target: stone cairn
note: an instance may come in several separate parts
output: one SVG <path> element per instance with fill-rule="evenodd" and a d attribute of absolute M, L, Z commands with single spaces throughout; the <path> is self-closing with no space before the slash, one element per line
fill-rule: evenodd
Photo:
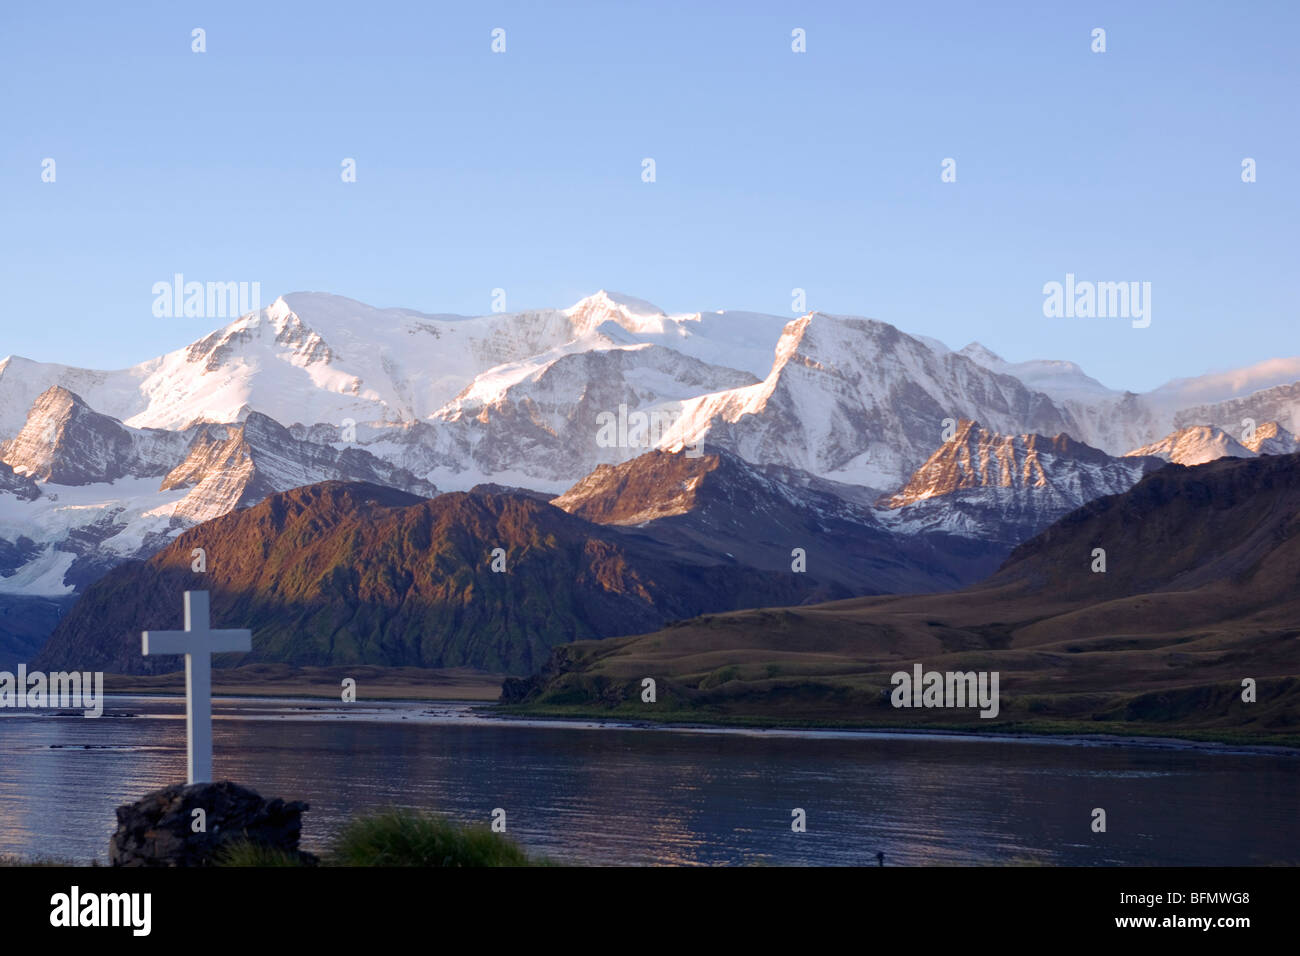
<path fill-rule="evenodd" d="M 188 867 L 216 865 L 226 848 L 245 841 L 297 856 L 303 864 L 315 865 L 317 858 L 298 849 L 302 825 L 301 814 L 310 808 L 302 801 L 266 800 L 253 790 L 228 781 L 212 783 L 177 784 L 149 793 L 138 801 L 116 808 L 117 828 L 110 839 L 109 858 L 112 866 Z"/>

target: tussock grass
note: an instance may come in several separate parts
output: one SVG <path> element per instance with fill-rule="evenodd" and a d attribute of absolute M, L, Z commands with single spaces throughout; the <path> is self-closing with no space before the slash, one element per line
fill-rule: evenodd
<path fill-rule="evenodd" d="M 327 858 L 329 864 L 338 866 L 471 867 L 526 866 L 535 864 L 514 841 L 483 826 L 463 826 L 439 816 L 394 809 L 352 821 L 342 831 Z"/>
<path fill-rule="evenodd" d="M 302 858 L 297 854 L 249 841 L 242 841 L 227 846 L 220 855 L 217 865 L 227 867 L 297 867 L 305 865 Z"/>

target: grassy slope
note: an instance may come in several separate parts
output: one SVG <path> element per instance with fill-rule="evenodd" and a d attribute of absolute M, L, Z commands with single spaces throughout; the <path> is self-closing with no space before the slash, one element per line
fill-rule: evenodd
<path fill-rule="evenodd" d="M 910 620 L 913 602 L 882 609 L 877 603 L 844 602 L 819 607 L 711 616 L 647 636 L 572 644 L 562 650 L 565 672 L 548 680 L 540 696 L 507 711 L 552 716 L 591 716 L 746 725 L 819 726 L 949 730 L 990 733 L 1117 734 L 1300 746 L 1300 680 L 1293 676 L 1296 634 L 1292 629 L 1266 629 L 1247 635 L 1215 630 L 1199 633 L 1141 631 L 1091 639 L 1066 639 L 1024 646 L 1013 643 L 1008 622 L 960 627 L 929 606 L 923 621 Z M 889 704 L 890 675 L 915 661 L 938 671 L 998 670 L 1002 702 L 998 718 L 984 719 L 969 711 L 894 708 Z M 644 676 L 657 679 L 657 703 L 642 703 L 639 690 Z M 1256 677 L 1258 702 L 1241 702 L 1241 676 Z M 985 646 L 972 646 L 983 631 Z"/>
<path fill-rule="evenodd" d="M 1300 455 L 1247 460 L 1225 460 L 1192 469 L 1173 466 L 1146 478 L 1132 492 L 1092 502 L 1021 547 L 987 584 L 957 593 L 866 598 L 813 606 L 708 615 L 655 633 L 600 642 L 582 642 L 560 648 L 521 709 L 531 713 L 749 723 L 1154 735 L 1300 746 Z M 996 719 L 981 719 L 972 711 L 892 708 L 890 675 L 917 662 L 935 671 L 999 671 L 1002 711 Z M 645 676 L 658 681 L 658 703 L 642 704 L 639 690 Z M 1092 548 L 1107 548 L 1108 572 L 1091 572 Z M 1257 702 L 1241 701 L 1242 679 L 1257 680 Z"/>

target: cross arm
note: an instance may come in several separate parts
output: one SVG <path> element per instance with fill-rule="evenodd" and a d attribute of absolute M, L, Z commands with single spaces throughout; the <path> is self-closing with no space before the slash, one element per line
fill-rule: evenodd
<path fill-rule="evenodd" d="M 251 630 L 245 629 L 224 629 L 210 631 L 207 636 L 206 649 L 212 653 L 251 651 Z"/>
<path fill-rule="evenodd" d="M 171 631 L 142 631 L 142 653 L 146 656 L 150 655 L 215 653 L 251 651 L 251 631 L 247 629 L 225 629 L 203 632 Z"/>
<path fill-rule="evenodd" d="M 197 643 L 194 634 L 184 631 L 143 631 L 142 636 L 142 652 L 144 656 L 166 654 L 188 654 L 197 650 Z"/>

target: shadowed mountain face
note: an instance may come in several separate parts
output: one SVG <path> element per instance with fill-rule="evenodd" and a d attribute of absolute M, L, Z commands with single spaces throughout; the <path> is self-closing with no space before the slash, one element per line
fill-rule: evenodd
<path fill-rule="evenodd" d="M 24 663 L 36 656 L 45 640 L 60 618 L 75 603 L 73 598 L 46 598 L 0 593 L 0 670 L 13 671 L 19 663 Z M 4 543 L 0 542 L 0 553 Z"/>
<path fill-rule="evenodd" d="M 778 476 L 723 450 L 700 456 L 654 451 L 616 466 L 601 466 L 551 503 L 558 508 L 629 535 L 649 538 L 684 552 L 722 554 L 763 569 L 791 575 L 794 549 L 802 550 L 805 570 L 799 574 L 824 585 L 824 598 L 881 593 L 897 593 L 956 588 L 987 576 L 1007 554 L 1006 547 L 943 534 L 897 535 L 883 525 L 875 510 L 817 486 L 814 476 L 803 474 L 799 486 L 791 473 Z"/>
<path fill-rule="evenodd" d="M 972 421 L 962 421 L 951 439 L 940 446 L 903 489 L 873 505 L 865 488 L 840 485 L 794 469 L 757 466 L 721 449 L 695 458 L 658 450 L 619 465 L 600 467 L 551 503 L 583 518 L 680 548 L 733 555 L 744 563 L 775 571 L 790 571 L 792 549 L 803 548 L 808 577 L 845 590 L 845 596 L 947 590 L 970 585 L 991 575 L 1016 546 L 1091 499 L 1130 489 L 1143 475 L 1167 464 L 1155 457 L 1113 457 L 1061 434 L 1051 439 L 1038 435 L 1004 436 L 987 431 Z"/>
<path fill-rule="evenodd" d="M 467 666 L 522 674 L 538 668 L 553 646 L 571 640 L 641 632 L 706 611 L 806 600 L 814 585 L 797 575 L 766 573 L 708 556 L 686 556 L 650 541 L 630 539 L 524 495 L 453 493 L 430 500 L 365 483 L 328 482 L 270 496 L 258 505 L 217 518 L 187 532 L 148 561 L 122 565 L 94 584 L 54 632 L 40 657 L 41 666 L 149 674 L 177 669 L 179 659 L 144 659 L 140 652 L 140 630 L 180 627 L 183 590 L 210 589 L 215 627 L 251 627 L 254 648 L 248 660 L 314 665 L 358 663 L 431 667 Z M 207 571 L 192 572 L 194 549 L 203 549 Z M 504 572 L 492 571 L 493 550 L 503 549 Z"/>
<path fill-rule="evenodd" d="M 1187 621 L 1248 613 L 1275 614 L 1300 600 L 1300 454 L 1243 459 L 1224 459 L 1195 467 L 1172 465 L 1147 477 L 1127 493 L 1095 500 L 1062 519 L 1038 537 L 1018 547 L 998 574 L 982 587 L 986 589 L 1010 588 L 1027 593 L 1050 592 L 1062 601 L 1097 602 L 1150 593 L 1185 596 Z M 1091 572 L 1093 549 L 1106 550 L 1106 572 Z M 1200 603 L 1214 594 L 1215 606 Z"/>
<path fill-rule="evenodd" d="M 559 648 L 539 680 L 507 683 L 505 698 L 545 709 L 637 711 L 639 680 L 657 675 L 662 712 L 836 720 L 904 727 L 937 723 L 982 730 L 1050 723 L 1105 732 L 1220 732 L 1227 729 L 1256 739 L 1300 739 L 1300 455 L 1220 460 L 1200 467 L 1171 466 L 1149 475 L 1129 492 L 1092 501 L 1017 548 L 999 572 L 982 585 L 948 594 L 864 598 L 799 608 L 757 610 L 705 616 L 650 635 Z M 949 709 L 901 710 L 889 706 L 890 674 L 919 662 L 936 671 L 1000 671 L 1002 708 L 996 721 Z M 1257 682 L 1257 701 L 1242 700 L 1245 679 Z M 1105 571 L 1099 570 L 1097 549 L 1105 550 Z"/>

